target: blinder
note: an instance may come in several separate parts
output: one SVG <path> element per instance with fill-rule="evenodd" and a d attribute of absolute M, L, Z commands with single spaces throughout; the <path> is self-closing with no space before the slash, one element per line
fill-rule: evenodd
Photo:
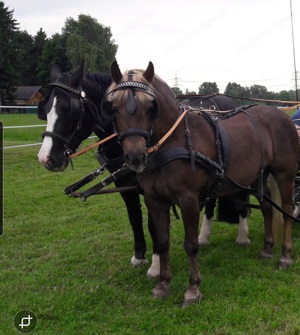
<path fill-rule="evenodd" d="M 37 115 L 39 119 L 46 121 L 47 121 L 47 115 L 50 111 L 51 108 L 53 104 L 54 96 L 54 90 L 51 90 L 49 96 L 50 97 L 47 97 L 43 100 L 40 103 L 38 107 L 38 111 Z"/>

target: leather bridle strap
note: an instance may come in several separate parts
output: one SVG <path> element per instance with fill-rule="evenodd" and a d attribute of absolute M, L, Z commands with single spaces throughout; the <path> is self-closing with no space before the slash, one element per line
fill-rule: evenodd
<path fill-rule="evenodd" d="M 118 138 L 118 142 L 119 140 L 120 142 L 125 138 L 127 137 L 136 135 L 144 137 L 147 141 L 149 137 L 149 132 L 142 130 L 138 128 L 130 128 L 121 133 L 123 134 L 121 134 Z"/>
<path fill-rule="evenodd" d="M 47 131 L 43 132 L 42 135 L 43 139 L 46 136 L 53 138 L 61 142 L 66 145 L 69 144 L 69 141 L 65 138 L 64 137 L 57 134 L 53 132 Z"/>
<path fill-rule="evenodd" d="M 161 145 L 161 144 L 167 140 L 174 131 L 185 116 L 187 114 L 188 110 L 189 109 L 185 109 L 180 115 L 176 121 L 167 133 L 153 146 L 147 149 L 147 152 L 148 154 L 153 152 L 157 150 Z"/>

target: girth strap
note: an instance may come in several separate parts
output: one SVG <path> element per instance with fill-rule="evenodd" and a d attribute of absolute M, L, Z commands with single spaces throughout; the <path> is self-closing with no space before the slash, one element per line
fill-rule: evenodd
<path fill-rule="evenodd" d="M 191 158 L 189 150 L 183 147 L 177 147 L 162 151 L 157 151 L 150 155 L 147 160 L 145 170 L 152 170 L 160 167 L 174 160 L 190 160 Z M 223 174 L 223 170 L 222 166 L 208 157 L 196 151 L 192 151 L 193 157 L 196 163 L 200 164 L 211 173 L 215 172 L 218 174 Z"/>

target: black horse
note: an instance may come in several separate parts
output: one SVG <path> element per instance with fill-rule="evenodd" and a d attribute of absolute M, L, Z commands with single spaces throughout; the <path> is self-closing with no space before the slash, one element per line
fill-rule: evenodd
<path fill-rule="evenodd" d="M 38 155 L 39 161 L 50 171 L 56 172 L 65 170 L 69 163 L 68 156 L 77 149 L 80 144 L 84 140 L 94 132 L 101 140 L 114 132 L 112 124 L 107 125 L 104 130 L 99 119 L 101 102 L 105 92 L 111 83 L 111 78 L 110 74 L 102 73 L 84 73 L 84 62 L 76 72 L 61 73 L 59 67 L 53 66 L 50 71 L 51 81 L 38 107 L 38 117 L 43 120 L 47 120 L 47 126 L 46 130 L 43 134 L 44 140 Z M 130 223 L 133 231 L 134 239 L 134 255 L 131 259 L 131 263 L 135 266 L 148 263 L 145 257 L 146 249 L 146 245 L 142 222 L 142 213 L 140 201 L 140 195 L 135 191 L 120 192 L 126 206 Z M 123 149 L 115 137 L 99 147 L 99 151 L 96 156 L 100 162 L 104 163 L 109 172 L 112 173 L 121 168 L 124 163 Z M 118 179 L 115 183 L 117 187 L 134 185 L 137 184 L 136 173 L 132 172 Z M 149 231 L 152 236 L 153 244 L 153 254 L 156 254 L 155 236 L 153 231 L 150 217 L 148 220 L 149 227 Z"/>
<path fill-rule="evenodd" d="M 249 214 L 249 195 L 245 192 L 241 192 L 233 196 L 226 196 L 218 199 L 218 221 L 223 221 L 231 223 L 239 223 L 238 236 L 236 240 L 236 243 L 242 246 L 249 245 L 251 242 L 248 237 L 248 226 L 247 217 Z M 196 111 L 207 110 L 213 112 L 218 112 L 227 111 L 238 107 L 237 101 L 225 95 L 217 94 L 210 94 L 212 95 L 198 96 L 193 96 L 181 99 L 181 104 L 185 106 L 189 106 Z M 198 239 L 199 245 L 205 245 L 210 244 L 208 240 L 210 236 L 215 206 L 216 206 L 216 199 L 210 199 L 205 206 L 205 211 L 200 232 Z"/>

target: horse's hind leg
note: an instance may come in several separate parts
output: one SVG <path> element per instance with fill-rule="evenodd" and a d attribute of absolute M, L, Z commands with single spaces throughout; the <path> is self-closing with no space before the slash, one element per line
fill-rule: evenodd
<path fill-rule="evenodd" d="M 262 258 L 266 259 L 273 258 L 273 247 L 274 246 L 273 235 L 272 217 L 273 217 L 272 207 L 270 203 L 264 199 L 263 198 L 260 202 L 261 211 L 264 219 L 264 247 L 261 253 Z M 270 196 L 270 191 L 268 187 L 267 187 L 265 182 L 265 184 L 264 191 L 267 196 Z"/>
<path fill-rule="evenodd" d="M 279 263 L 279 268 L 287 268 L 293 263 L 291 254 L 292 252 L 292 241 L 291 237 L 292 233 L 292 228 L 293 220 L 286 215 L 283 214 L 284 224 L 283 242 L 282 247 L 282 254 Z M 293 211 L 293 201 L 294 183 L 293 181 L 287 182 L 288 181 L 282 182 L 278 178 L 278 186 L 280 191 L 282 202 L 282 206 L 283 210 L 292 215 Z"/>
<path fill-rule="evenodd" d="M 238 236 L 236 240 L 236 243 L 241 246 L 247 246 L 251 244 L 251 242 L 249 238 L 248 237 L 249 228 L 248 227 L 248 222 L 247 218 L 249 214 L 249 209 L 247 205 L 249 204 L 249 197 L 247 193 L 246 192 L 242 192 L 237 195 L 237 198 L 243 203 L 245 203 L 245 205 L 239 207 L 238 209 L 239 217 L 239 221 Z"/>

